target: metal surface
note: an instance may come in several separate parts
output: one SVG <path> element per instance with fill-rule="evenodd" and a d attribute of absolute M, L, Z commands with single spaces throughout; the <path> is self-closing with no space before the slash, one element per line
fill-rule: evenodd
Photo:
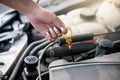
<path fill-rule="evenodd" d="M 15 66 L 16 62 L 24 50 L 27 45 L 27 35 L 24 33 L 20 38 L 19 36 L 19 40 L 16 40 L 12 46 L 9 50 L 9 51 L 4 52 L 0 53 L 0 62 L 4 62 L 5 65 L 0 67 L 0 71 L 4 74 L 2 75 L 8 76 L 9 72 L 12 66 L 12 68 Z"/>

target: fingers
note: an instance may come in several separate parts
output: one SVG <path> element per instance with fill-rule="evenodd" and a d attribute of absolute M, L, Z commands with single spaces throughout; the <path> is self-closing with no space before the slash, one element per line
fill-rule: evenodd
<path fill-rule="evenodd" d="M 62 21 L 56 16 L 56 19 L 54 24 L 58 27 L 56 28 L 59 28 L 62 33 L 66 34 L 67 33 L 67 29 Z"/>
<path fill-rule="evenodd" d="M 61 29 L 57 27 L 54 27 L 50 25 L 42 23 L 34 25 L 37 26 L 35 28 L 46 38 L 50 40 L 51 39 L 56 39 L 56 38 L 61 36 L 62 34 L 63 31 L 64 33 L 64 29 L 62 27 Z"/>
<path fill-rule="evenodd" d="M 66 34 L 67 33 L 67 29 L 64 24 L 54 13 L 49 13 L 49 15 L 48 15 L 49 17 L 45 18 L 49 20 L 42 21 L 44 24 L 46 24 L 48 28 L 47 33 L 46 33 L 47 35 L 45 37 L 49 38 L 49 39 L 54 39 L 57 38 L 58 36 L 61 36 L 62 33 Z M 48 35 L 49 34 L 49 35 Z"/>
<path fill-rule="evenodd" d="M 63 34 L 66 34 L 67 33 L 67 29 L 63 27 L 60 28 L 60 29 Z"/>
<path fill-rule="evenodd" d="M 44 37 L 50 40 L 52 39 L 51 34 L 50 36 L 49 32 L 46 32 L 44 36 L 46 36 Z"/>
<path fill-rule="evenodd" d="M 61 32 L 55 27 L 49 27 L 48 31 L 46 32 L 45 33 L 45 37 L 48 39 L 55 39 L 60 36 L 61 36 Z"/>
<path fill-rule="evenodd" d="M 33 26 L 45 37 L 48 39 L 55 39 L 60 36 L 61 36 L 62 33 L 66 34 L 67 32 L 67 30 L 64 24 L 56 15 L 49 12 L 46 12 L 45 10 L 45 14 L 41 14 L 44 16 L 40 17 L 42 16 L 39 17 L 41 18 L 37 17 L 38 18 L 37 22 L 35 18 L 34 20 L 36 21 L 31 21 Z"/>
<path fill-rule="evenodd" d="M 60 37 L 61 35 L 60 29 L 59 31 L 55 26 L 54 28 L 53 28 L 56 34 Z"/>
<path fill-rule="evenodd" d="M 54 39 L 58 37 L 55 31 L 53 30 L 55 29 L 49 28 L 49 33 L 50 33 L 52 38 Z"/>

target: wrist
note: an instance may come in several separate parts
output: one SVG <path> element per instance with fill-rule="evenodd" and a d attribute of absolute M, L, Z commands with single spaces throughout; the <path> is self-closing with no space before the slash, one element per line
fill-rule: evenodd
<path fill-rule="evenodd" d="M 21 10 L 23 11 L 19 11 L 22 13 L 27 16 L 30 15 L 34 14 L 38 11 L 36 10 L 40 10 L 42 8 L 37 4 L 31 4 L 31 5 L 27 7 L 24 9 Z"/>

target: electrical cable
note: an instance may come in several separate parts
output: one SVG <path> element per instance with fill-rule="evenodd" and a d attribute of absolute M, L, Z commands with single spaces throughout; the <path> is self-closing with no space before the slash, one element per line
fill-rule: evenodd
<path fill-rule="evenodd" d="M 49 74 L 49 71 L 44 71 L 46 72 L 41 73 L 41 77 L 45 75 Z M 36 79 L 37 80 L 39 79 L 39 75 Z"/>
<path fill-rule="evenodd" d="M 31 49 L 37 45 L 43 42 L 47 41 L 47 39 L 41 39 L 43 40 L 36 41 L 30 44 L 26 49 L 18 61 L 16 65 L 11 74 L 11 75 L 8 80 L 14 80 L 15 76 L 16 76 L 19 69 L 22 64 L 24 59 L 26 55 L 28 55 Z"/>
<path fill-rule="evenodd" d="M 80 56 L 75 59 L 75 62 L 79 61 L 83 59 L 92 54 L 95 56 L 91 56 L 93 57 L 97 56 L 98 52 L 97 54 L 96 48 L 94 49 L 93 49 L 89 51 L 86 53 L 80 54 Z M 117 48 L 120 43 L 120 40 L 115 41 L 113 42 L 114 46 L 113 49 L 110 50 L 114 50 L 116 47 L 117 45 Z M 115 47 L 115 48 L 114 49 L 114 47 Z M 119 47 L 119 49 L 120 49 L 120 48 Z M 96 55 L 94 55 L 94 54 L 95 54 Z"/>
<path fill-rule="evenodd" d="M 116 40 L 118 41 L 114 41 L 113 44 L 115 44 L 120 43 L 120 40 Z"/>
<path fill-rule="evenodd" d="M 80 54 L 80 56 L 75 59 L 75 62 L 77 62 L 84 59 L 85 58 L 89 55 L 95 53 L 96 52 L 96 48 L 94 49 L 93 49 L 85 53 Z"/>
<path fill-rule="evenodd" d="M 35 53 L 36 53 L 41 49 L 48 45 L 48 44 L 52 42 L 49 40 L 47 41 L 42 43 L 31 50 L 30 55 L 35 55 Z"/>
<path fill-rule="evenodd" d="M 59 41 L 51 41 L 51 43 L 46 46 L 42 51 L 39 57 L 38 64 L 38 73 L 39 75 L 38 76 L 39 80 L 43 80 L 41 78 L 41 61 L 44 54 L 48 48 L 58 42 Z"/>
<path fill-rule="evenodd" d="M 39 80 L 39 76 L 35 79 L 38 80 Z"/>
<path fill-rule="evenodd" d="M 27 80 L 27 78 L 24 71 L 22 73 L 23 80 Z"/>
<path fill-rule="evenodd" d="M 23 61 L 25 56 L 27 55 L 34 46 L 38 45 L 39 42 L 39 44 L 45 41 L 47 40 L 45 39 L 43 39 L 37 42 L 34 42 L 29 46 L 28 47 L 24 52 L 18 61 L 9 79 L 10 80 L 14 80 L 15 76 L 16 76 L 17 72 L 19 69 L 19 68 Z M 45 52 L 48 47 L 49 49 L 49 46 L 50 46 L 56 43 L 57 42 L 54 42 L 49 45 L 43 50 L 42 55 L 40 55 L 39 60 L 40 58 L 39 62 L 40 61 L 44 53 L 44 50 Z M 93 35 L 96 36 L 107 35 L 116 33 L 120 33 L 120 31 L 118 31 L 116 32 L 107 33 L 99 34 Z M 39 71 L 40 76 L 39 74 L 39 78 L 41 79 L 40 75 L 41 75 Z M 80 38 L 80 37 L 79 36 L 79 38 Z M 90 36 L 90 38 L 91 38 L 91 37 Z M 39 64 L 39 66 L 40 66 L 40 65 Z"/>
<path fill-rule="evenodd" d="M 49 71 L 48 71 L 41 73 L 41 77 L 45 75 L 49 74 Z M 39 75 L 36 79 L 37 80 L 39 79 Z"/>
<path fill-rule="evenodd" d="M 44 48 L 39 57 L 38 66 L 38 71 L 39 75 L 38 78 L 35 80 L 39 79 L 40 80 L 42 80 L 41 77 L 41 67 L 40 69 L 41 64 L 41 60 L 46 50 L 51 46 L 57 42 L 51 42 L 49 45 Z M 106 35 L 117 33 L 120 33 L 120 31 L 116 32 L 106 33 L 93 35 L 93 36 L 97 36 Z M 92 50 L 86 54 L 90 55 L 89 54 L 94 52 L 96 50 L 94 49 Z M 81 58 L 80 57 L 80 59 L 81 59 Z M 77 60 L 76 59 L 76 61 L 77 61 Z"/>
<path fill-rule="evenodd" d="M 43 76 L 49 73 L 49 71 L 46 71 L 42 73 L 41 76 Z"/>

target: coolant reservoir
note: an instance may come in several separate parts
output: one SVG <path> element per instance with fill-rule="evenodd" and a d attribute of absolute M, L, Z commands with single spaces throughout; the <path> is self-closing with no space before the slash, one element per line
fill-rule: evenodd
<path fill-rule="evenodd" d="M 75 25 L 79 24 L 85 21 L 80 18 L 80 13 L 83 8 L 77 8 L 79 9 L 75 9 L 67 13 L 66 16 L 70 18 L 70 19 L 74 24 Z"/>
<path fill-rule="evenodd" d="M 66 15 L 69 19 L 70 17 L 70 20 L 75 24 L 73 25 L 77 25 L 85 22 L 94 21 L 95 15 L 95 10 L 94 10 L 90 8 L 78 8 L 76 9 L 75 9 L 71 11 L 69 11 Z"/>
<path fill-rule="evenodd" d="M 113 3 L 115 3 L 116 6 L 120 5 L 120 0 L 107 0 Z"/>
<path fill-rule="evenodd" d="M 70 18 L 63 14 L 64 15 L 60 15 L 58 16 L 61 21 L 67 26 L 70 27 L 68 26 L 73 26 L 74 24 Z"/>
<path fill-rule="evenodd" d="M 86 22 L 88 23 L 83 23 L 78 25 L 77 28 L 78 29 L 80 34 L 92 33 L 95 34 L 107 33 L 107 31 L 101 24 L 94 22 Z M 104 36 L 95 37 L 94 39 L 101 38 L 105 38 L 109 36 L 102 35 Z"/>
<path fill-rule="evenodd" d="M 76 35 L 79 34 L 79 31 L 72 20 L 72 18 L 71 20 L 68 16 L 64 15 L 60 15 L 58 16 L 61 21 L 65 24 L 67 28 L 71 28 L 73 33 L 72 35 Z"/>
<path fill-rule="evenodd" d="M 97 12 L 97 16 L 96 14 L 97 18 L 97 21 L 105 26 L 113 31 L 119 30 L 120 26 L 120 9 L 118 8 L 119 6 L 120 0 L 106 0 L 108 1 L 104 1 L 101 5 Z"/>

